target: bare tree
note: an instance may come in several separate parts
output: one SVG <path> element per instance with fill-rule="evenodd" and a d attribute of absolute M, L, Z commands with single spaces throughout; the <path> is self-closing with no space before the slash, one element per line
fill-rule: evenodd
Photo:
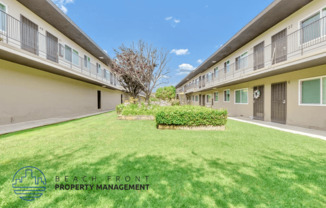
<path fill-rule="evenodd" d="M 118 80 L 123 88 L 125 89 L 128 94 L 135 98 L 138 97 L 139 93 L 143 91 L 143 87 L 139 80 L 134 76 L 137 74 L 141 74 L 140 70 L 137 66 L 137 61 L 138 57 L 136 53 L 132 50 L 123 45 L 121 46 L 120 46 L 118 50 L 115 50 L 116 56 L 112 63 L 112 68 L 114 72 L 118 74 Z"/>
<path fill-rule="evenodd" d="M 168 53 L 162 49 L 160 50 L 149 45 L 143 42 L 144 41 L 139 41 L 137 46 L 133 43 L 130 48 L 125 47 L 124 45 L 120 46 L 118 50 L 115 50 L 116 58 L 113 62 L 113 70 L 118 74 L 120 78 L 119 80 L 121 84 L 126 90 L 129 93 L 133 96 L 137 97 L 140 92 L 144 92 L 147 103 L 154 89 L 162 84 L 166 83 L 166 78 L 168 73 L 167 64 Z"/>

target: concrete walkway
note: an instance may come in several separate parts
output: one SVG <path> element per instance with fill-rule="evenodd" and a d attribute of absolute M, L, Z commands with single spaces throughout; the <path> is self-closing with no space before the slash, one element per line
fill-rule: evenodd
<path fill-rule="evenodd" d="M 307 136 L 324 140 L 326 140 L 326 131 L 312 129 L 294 126 L 281 124 L 277 123 L 270 122 L 257 120 L 253 120 L 248 118 L 238 117 L 229 117 L 229 119 L 238 121 L 252 124 L 264 127 L 278 130 L 295 134 Z"/>
<path fill-rule="evenodd" d="M 53 118 L 38 120 L 34 121 L 30 121 L 12 124 L 6 125 L 0 125 L 0 135 L 6 134 L 23 130 L 30 129 L 38 127 L 45 126 L 49 125 L 78 119 L 96 115 L 112 111 L 112 110 L 108 111 L 104 111 L 91 114 L 87 114 L 82 116 L 69 117 Z"/>

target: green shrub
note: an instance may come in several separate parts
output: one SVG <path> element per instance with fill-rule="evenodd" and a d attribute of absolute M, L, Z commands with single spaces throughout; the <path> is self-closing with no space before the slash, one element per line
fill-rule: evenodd
<path fill-rule="evenodd" d="M 207 125 L 216 126 L 221 126 L 226 124 L 227 120 L 227 110 L 216 110 L 208 108 L 196 106 L 173 106 L 171 107 L 166 107 L 160 110 L 156 114 L 156 125 L 169 125 L 192 126 L 202 126 L 200 125 L 209 126 Z"/>
<path fill-rule="evenodd" d="M 160 100 L 159 99 L 155 97 L 150 97 L 150 101 L 152 102 L 156 102 Z"/>
<path fill-rule="evenodd" d="M 122 114 L 121 113 L 123 110 L 125 106 L 124 104 L 120 104 L 116 106 L 117 115 L 118 114 Z"/>
<path fill-rule="evenodd" d="M 147 105 L 142 103 L 141 105 L 137 104 L 131 104 L 124 107 L 121 114 L 124 115 L 152 115 L 154 116 L 158 111 L 161 107 L 157 105 Z"/>
<path fill-rule="evenodd" d="M 180 101 L 176 99 L 172 99 L 174 100 L 171 100 L 171 105 L 174 106 L 180 106 Z"/>

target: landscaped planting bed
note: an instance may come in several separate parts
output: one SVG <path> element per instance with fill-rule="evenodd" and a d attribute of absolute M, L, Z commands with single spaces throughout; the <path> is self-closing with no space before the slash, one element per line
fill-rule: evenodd
<path fill-rule="evenodd" d="M 118 120 L 156 120 L 157 128 L 162 129 L 173 129 L 196 130 L 224 130 L 227 119 L 227 110 L 219 110 L 198 106 L 161 106 L 155 105 L 135 104 L 131 104 L 127 105 L 121 104 L 116 107 L 118 115 Z"/>
<path fill-rule="evenodd" d="M 156 124 L 159 129 L 170 129 L 203 130 L 224 130 L 224 127 L 227 121 L 227 110 L 218 110 L 197 106 L 175 106 L 173 107 L 167 107 L 161 110 L 156 113 Z"/>
<path fill-rule="evenodd" d="M 163 107 L 156 105 L 135 104 L 127 104 L 129 105 L 123 104 L 121 104 L 116 107 L 116 108 L 118 115 L 118 119 L 121 120 L 155 120 L 155 115 L 159 110 L 159 109 L 163 108 Z"/>

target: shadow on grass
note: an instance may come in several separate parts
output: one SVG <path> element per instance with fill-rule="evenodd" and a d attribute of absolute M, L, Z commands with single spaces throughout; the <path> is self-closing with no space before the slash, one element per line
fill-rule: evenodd
<path fill-rule="evenodd" d="M 326 201 L 325 157 L 311 153 L 313 160 L 306 157 L 287 155 L 280 152 L 269 152 L 257 155 L 257 161 L 252 161 L 248 164 L 227 162 L 219 159 L 204 158 L 193 151 L 193 159 L 202 161 L 199 166 L 190 161 L 180 160 L 169 160 L 163 157 L 151 155 L 145 156 L 138 156 L 134 154 L 123 156 L 116 154 L 104 157 L 94 162 L 85 162 L 75 167 L 65 167 L 64 161 L 70 159 L 75 152 L 71 152 L 55 160 L 47 160 L 35 158 L 26 158 L 23 163 L 29 162 L 46 168 L 41 168 L 45 173 L 48 181 L 46 194 L 37 202 L 25 202 L 19 199 L 7 203 L 6 207 L 30 206 L 49 207 L 61 207 L 65 206 L 78 207 L 201 207 L 325 207 Z M 94 184 L 108 184 L 107 176 L 132 176 L 130 177 L 141 176 L 141 182 L 150 184 L 148 191 L 95 190 L 91 191 L 54 191 L 55 179 L 57 175 L 61 177 L 67 176 L 90 177 L 96 176 L 97 180 Z M 12 174 L 12 167 L 4 165 L 5 176 Z M 1 184 L 7 183 L 11 185 L 10 181 L 1 180 Z M 150 177 L 147 183 L 144 179 L 145 175 Z M 127 183 L 122 181 L 116 184 Z M 14 194 L 13 193 L 4 193 L 7 195 Z M 131 183 L 140 183 L 132 181 Z"/>

